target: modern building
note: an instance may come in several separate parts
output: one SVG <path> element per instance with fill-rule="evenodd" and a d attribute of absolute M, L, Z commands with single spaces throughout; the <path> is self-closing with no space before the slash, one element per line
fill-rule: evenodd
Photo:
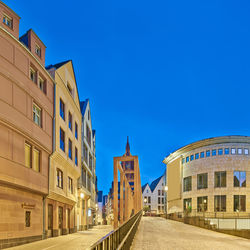
<path fill-rule="evenodd" d="M 43 238 L 45 234 L 45 200 L 49 190 L 49 157 L 52 152 L 53 97 L 53 80 L 44 67 L 45 61 L 45 53 L 46 47 L 33 30 L 29 30 L 25 35 L 19 38 L 19 16 L 2 2 L 0 0 L 0 104 L 0 248 L 4 248 L 29 242 Z"/>
<path fill-rule="evenodd" d="M 146 207 L 148 208 L 146 210 L 156 214 L 161 214 L 165 213 L 166 209 L 166 193 L 165 189 L 166 185 L 165 179 L 166 181 L 165 174 L 164 174 L 152 182 L 150 185 L 147 183 L 143 186 L 142 187 L 143 205 L 144 209 Z"/>
<path fill-rule="evenodd" d="M 54 94 L 55 98 L 54 103 L 55 107 L 53 133 L 53 152 L 50 159 L 50 169 L 49 176 L 50 180 L 49 193 L 46 203 L 46 228 L 48 231 L 48 236 L 56 236 L 71 233 L 77 231 L 77 207 L 78 197 L 77 182 L 81 172 L 81 133 L 82 119 L 76 80 L 73 65 L 71 60 L 48 66 L 47 68 L 54 80 L 55 84 Z"/>
<path fill-rule="evenodd" d="M 82 197 L 82 202 L 79 203 L 78 212 L 78 220 L 79 230 L 87 229 L 91 226 L 96 225 L 96 211 L 97 207 L 96 196 L 96 165 L 95 142 L 95 130 L 92 129 L 92 124 L 90 107 L 90 103 L 88 99 L 84 100 L 86 101 L 81 101 L 80 104 L 82 120 L 81 135 L 81 150 L 82 154 L 81 163 L 81 175 L 78 181 L 78 189 L 79 197 L 83 196 Z"/>
<path fill-rule="evenodd" d="M 168 156 L 163 161 L 167 166 L 168 198 L 167 197 L 168 213 L 182 212 L 191 213 L 203 213 L 207 212 L 225 216 L 242 215 L 250 212 L 250 201 L 249 197 L 250 189 L 250 170 L 249 172 L 250 157 L 249 153 L 250 147 L 250 137 L 246 136 L 225 136 L 206 139 L 192 143 L 179 149 Z"/>

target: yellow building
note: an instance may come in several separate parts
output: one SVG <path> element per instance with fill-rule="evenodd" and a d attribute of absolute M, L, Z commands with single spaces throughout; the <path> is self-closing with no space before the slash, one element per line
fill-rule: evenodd
<path fill-rule="evenodd" d="M 77 181 L 80 176 L 81 156 L 81 114 L 78 94 L 75 76 L 72 61 L 68 61 L 53 65 L 48 66 L 47 69 L 55 80 L 54 97 L 54 103 L 55 107 L 53 132 L 53 152 L 50 159 L 49 186 L 49 193 L 46 205 L 46 228 L 48 231 L 48 236 L 56 236 L 75 232 L 77 228 L 77 203 L 78 199 L 77 186 Z"/>

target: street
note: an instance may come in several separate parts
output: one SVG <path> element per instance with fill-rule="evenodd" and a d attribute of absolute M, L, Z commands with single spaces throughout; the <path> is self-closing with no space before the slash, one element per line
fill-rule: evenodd
<path fill-rule="evenodd" d="M 227 250 L 250 249 L 250 240 L 238 237 L 216 232 L 185 224 L 180 222 L 173 221 L 158 217 L 142 217 L 142 219 L 132 245 L 132 250 L 137 250 L 141 249 L 146 250 L 163 250 L 167 249 L 171 250 L 182 249 L 199 249 L 206 250 L 204 249 L 213 250 Z"/>
<path fill-rule="evenodd" d="M 100 225 L 86 231 L 80 231 L 76 233 L 47 239 L 15 247 L 8 249 L 15 250 L 59 250 L 57 249 L 64 250 L 85 250 L 90 248 L 90 246 L 107 234 L 114 229 L 113 228 L 113 227 L 109 225 Z"/>

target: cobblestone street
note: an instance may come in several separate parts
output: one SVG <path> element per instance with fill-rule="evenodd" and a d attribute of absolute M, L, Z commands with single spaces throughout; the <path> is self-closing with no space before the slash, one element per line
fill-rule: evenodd
<path fill-rule="evenodd" d="M 157 217 L 143 217 L 140 224 L 134 240 L 132 246 L 132 250 L 140 250 L 138 249 L 147 250 L 163 250 L 167 249 L 171 250 L 182 249 L 188 249 L 192 250 L 196 249 L 209 250 L 228 250 L 232 249 L 235 250 L 250 249 L 250 240 L 225 234 L 215 232 L 197 227 L 178 222 Z"/>
<path fill-rule="evenodd" d="M 47 239 L 15 247 L 11 248 L 7 248 L 13 250 L 58 250 L 56 249 L 63 250 L 82 250 L 89 249 L 92 244 L 93 244 L 98 240 L 113 230 L 113 227 L 108 225 L 100 225 L 86 231 L 83 231 L 72 234 Z"/>

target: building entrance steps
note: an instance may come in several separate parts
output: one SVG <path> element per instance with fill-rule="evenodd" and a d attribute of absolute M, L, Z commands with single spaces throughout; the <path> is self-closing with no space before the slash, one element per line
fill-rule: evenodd
<path fill-rule="evenodd" d="M 133 241 L 131 249 L 134 250 L 142 249 L 145 250 L 160 250 L 187 249 L 194 250 L 199 249 L 208 250 L 215 250 L 219 249 L 221 250 L 250 249 L 250 240 L 239 237 L 229 235 L 212 231 L 198 227 L 171 220 L 167 220 L 163 218 L 159 217 L 142 217 L 138 230 Z"/>

